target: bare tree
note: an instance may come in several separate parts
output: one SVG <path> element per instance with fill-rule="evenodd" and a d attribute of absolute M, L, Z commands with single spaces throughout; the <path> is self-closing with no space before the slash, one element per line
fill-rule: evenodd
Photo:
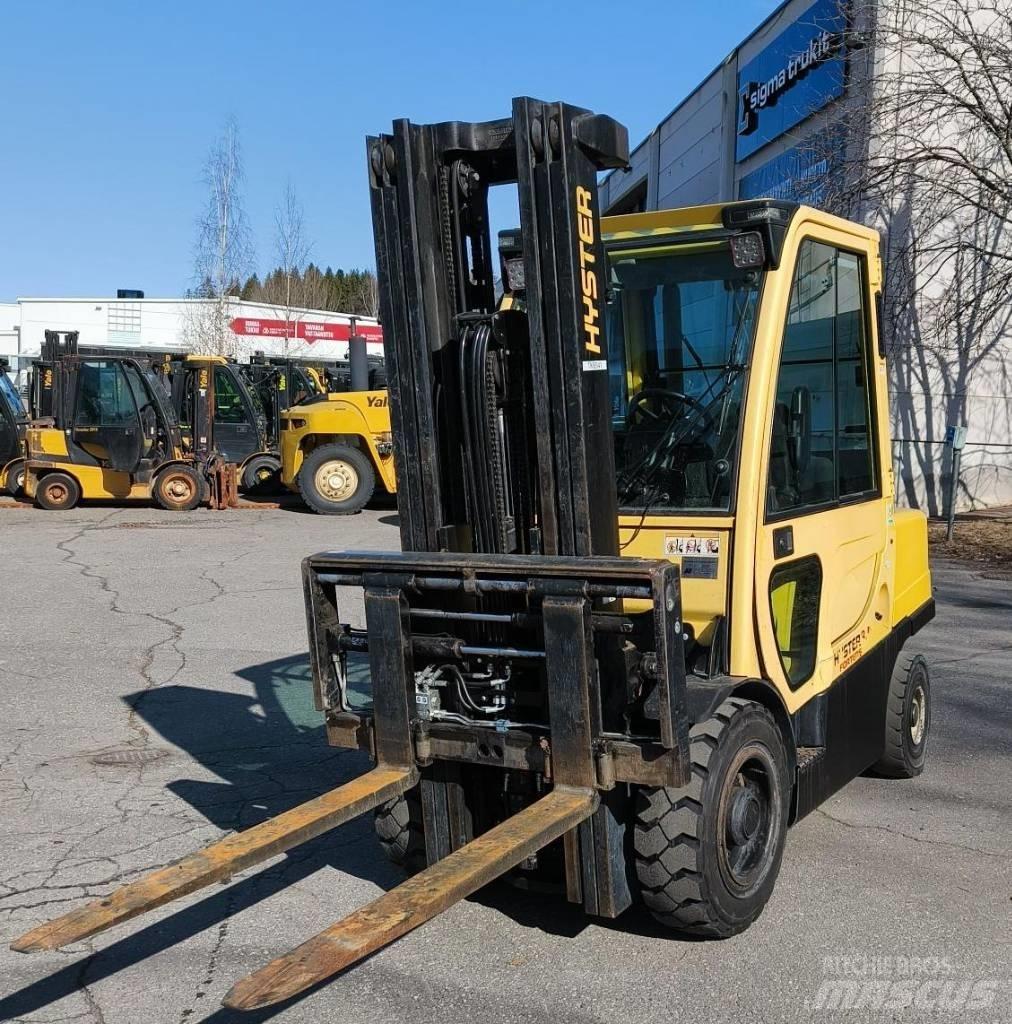
<path fill-rule="evenodd" d="M 230 329 L 230 293 L 235 292 L 252 265 L 252 243 L 243 202 L 244 171 L 237 123 L 231 116 L 226 122 L 220 136 L 211 147 L 203 169 L 202 180 L 208 191 L 207 204 L 197 223 L 197 241 L 195 249 L 195 289 L 190 294 L 205 301 L 191 305 L 186 330 L 191 347 L 202 353 L 238 355 L 238 340 Z"/>
<path fill-rule="evenodd" d="M 374 318 L 378 316 L 379 299 L 377 278 L 373 272 L 366 270 L 356 276 L 350 294 L 354 312 Z"/>
<path fill-rule="evenodd" d="M 312 249 L 305 230 L 304 211 L 292 183 L 288 181 L 281 201 L 275 209 L 275 254 L 277 261 L 277 271 L 271 276 L 266 298 L 271 302 L 283 308 L 286 328 L 285 343 L 285 354 L 289 355 L 297 335 L 297 326 L 302 314 L 298 311 L 312 304 L 307 299 L 303 273 Z"/>
<path fill-rule="evenodd" d="M 883 312 L 893 377 L 895 423 L 907 500 L 937 514 L 943 509 L 948 460 L 942 443 L 947 425 L 968 425 L 976 393 L 975 420 L 1008 440 L 1012 418 L 1006 394 L 1012 284 L 1012 0 L 854 0 L 851 17 L 864 42 L 865 84 L 852 95 L 832 129 L 807 145 L 824 148 L 825 176 L 816 189 L 824 206 L 872 224 L 882 230 L 887 285 Z M 964 504 L 973 504 L 996 491 L 999 476 L 1012 474 L 1007 455 L 978 439 L 962 481 Z"/>

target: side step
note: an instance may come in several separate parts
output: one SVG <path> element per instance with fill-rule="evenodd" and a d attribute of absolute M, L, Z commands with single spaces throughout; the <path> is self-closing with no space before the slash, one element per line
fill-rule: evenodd
<path fill-rule="evenodd" d="M 557 839 L 594 813 L 600 798 L 595 790 L 556 787 L 548 795 L 286 954 L 236 984 L 223 999 L 224 1006 L 239 1010 L 253 1010 L 286 1000 L 326 980 L 422 924 L 491 881 L 549 843 Z"/>
<path fill-rule="evenodd" d="M 221 880 L 316 837 L 406 791 L 417 783 L 417 772 L 413 769 L 377 767 L 363 776 L 243 832 L 231 835 L 140 880 L 122 887 L 111 894 L 32 930 L 11 943 L 11 950 L 25 953 L 55 949 L 76 942 Z"/>

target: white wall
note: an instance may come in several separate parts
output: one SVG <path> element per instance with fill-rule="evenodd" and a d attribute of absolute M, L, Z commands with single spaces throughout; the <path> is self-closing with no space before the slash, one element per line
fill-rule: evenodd
<path fill-rule="evenodd" d="M 83 346 L 117 347 L 158 351 L 188 350 L 191 346 L 187 338 L 187 324 L 192 310 L 204 300 L 164 299 L 125 300 L 101 298 L 21 298 L 15 306 L 18 312 L 17 323 L 21 329 L 21 357 L 38 357 L 46 329 L 80 331 L 79 343 Z M 311 343 L 293 339 L 288 346 L 289 355 L 328 360 L 347 358 L 347 342 L 320 340 Z M 285 320 L 285 312 L 282 308 L 232 299 L 229 311 L 234 318 Z M 261 349 L 272 356 L 285 352 L 284 338 L 248 337 L 241 340 L 240 352 L 245 355 Z M 351 319 L 347 315 L 321 310 L 293 310 L 289 319 L 347 325 Z M 376 325 L 374 318 L 356 317 L 357 322 L 363 327 Z M 369 345 L 370 351 L 382 353 L 382 343 L 374 342 Z M 0 307 L 0 330 L 3 326 L 3 307 Z"/>

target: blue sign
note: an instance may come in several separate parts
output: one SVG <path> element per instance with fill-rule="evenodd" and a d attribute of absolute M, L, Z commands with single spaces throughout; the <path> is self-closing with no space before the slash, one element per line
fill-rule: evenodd
<path fill-rule="evenodd" d="M 802 143 L 782 153 L 740 179 L 738 185 L 738 199 L 769 198 L 790 201 L 821 207 L 827 207 L 827 184 L 837 166 L 843 140 L 829 141 L 820 137 L 818 145 Z"/>
<path fill-rule="evenodd" d="M 846 17 L 841 0 L 817 0 L 738 73 L 738 115 L 736 159 L 740 161 L 789 130 L 844 92 L 846 61 L 845 40 Z"/>

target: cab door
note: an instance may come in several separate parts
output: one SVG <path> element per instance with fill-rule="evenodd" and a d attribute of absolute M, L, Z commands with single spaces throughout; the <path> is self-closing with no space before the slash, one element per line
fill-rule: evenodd
<path fill-rule="evenodd" d="M 765 498 L 757 527 L 755 602 L 758 646 L 766 675 L 778 686 L 791 712 L 831 685 L 886 634 L 888 599 L 883 589 L 886 564 L 887 512 L 875 423 L 876 352 L 872 326 L 871 258 L 871 242 L 822 228 L 817 236 L 802 237 L 797 248 L 772 399 L 768 406 Z M 861 701 L 854 701 L 854 714 L 861 715 Z"/>
<path fill-rule="evenodd" d="M 144 449 L 145 441 L 140 412 L 123 363 L 117 361 L 85 360 L 79 364 L 75 394 L 72 440 L 81 449 L 106 468 L 132 473 L 139 465 Z"/>
<path fill-rule="evenodd" d="M 245 399 L 244 390 L 231 367 L 217 364 L 213 369 L 214 381 L 213 426 L 215 448 L 227 462 L 240 463 L 248 456 L 259 450 L 259 437 L 252 410 Z"/>

